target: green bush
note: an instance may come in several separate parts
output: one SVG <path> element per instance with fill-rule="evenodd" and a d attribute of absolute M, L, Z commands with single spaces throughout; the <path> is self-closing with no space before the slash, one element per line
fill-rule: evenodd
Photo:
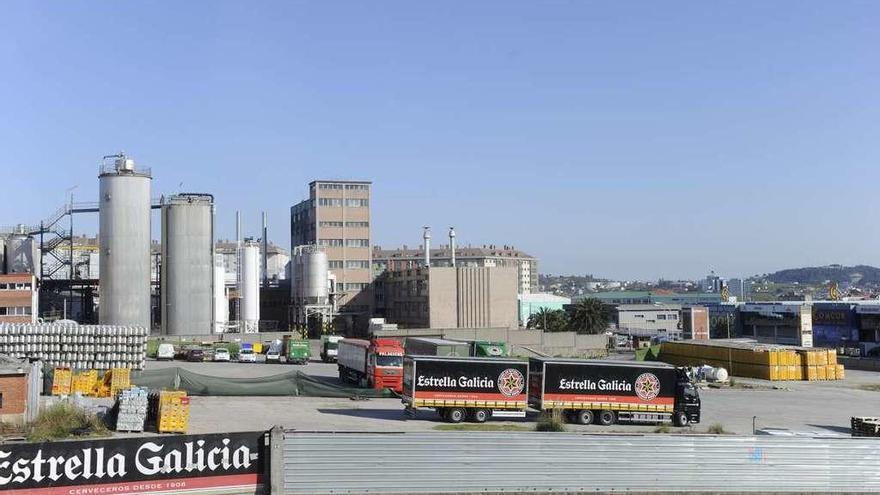
<path fill-rule="evenodd" d="M 60 402 L 42 410 L 35 421 L 30 425 L 28 439 L 33 442 L 38 442 L 68 438 L 72 436 L 104 436 L 109 435 L 109 431 L 98 417 L 83 410 L 68 402 Z"/>
<path fill-rule="evenodd" d="M 718 434 L 716 435 L 724 434 L 725 432 L 723 425 L 719 423 L 713 423 L 713 424 L 709 426 L 707 432 L 711 434 Z"/>
<path fill-rule="evenodd" d="M 567 431 L 561 410 L 555 409 L 554 410 L 542 412 L 535 426 L 535 431 L 544 432 L 562 432 Z"/>

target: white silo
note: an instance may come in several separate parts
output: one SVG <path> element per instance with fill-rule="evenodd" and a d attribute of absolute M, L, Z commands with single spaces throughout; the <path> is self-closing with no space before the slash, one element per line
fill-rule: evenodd
<path fill-rule="evenodd" d="M 207 335 L 212 333 L 214 316 L 213 311 L 213 197 L 208 194 L 180 194 L 163 198 L 162 207 L 161 320 L 163 335 Z"/>
<path fill-rule="evenodd" d="M 259 289 L 260 275 L 259 270 L 260 262 L 259 258 L 260 248 L 259 242 L 252 240 L 246 240 L 242 249 L 241 292 L 241 317 L 244 327 L 244 332 L 250 333 L 258 331 L 260 315 Z"/>
<path fill-rule="evenodd" d="M 228 300 L 225 289 L 225 271 L 222 255 L 215 255 L 213 272 L 214 282 L 214 333 L 221 333 L 225 332 L 228 320 L 229 308 Z"/>
<path fill-rule="evenodd" d="M 99 274 L 100 324 L 133 325 L 150 328 L 150 293 L 151 173 L 149 169 L 136 168 L 134 161 L 121 154 L 104 157 L 114 159 L 113 164 L 102 163 L 99 174 Z"/>

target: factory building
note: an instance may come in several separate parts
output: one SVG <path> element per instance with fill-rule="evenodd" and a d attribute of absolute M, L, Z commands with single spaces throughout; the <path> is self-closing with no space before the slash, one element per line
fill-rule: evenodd
<path fill-rule="evenodd" d="M 35 323 L 38 313 L 38 296 L 37 279 L 34 275 L 27 273 L 0 274 L 0 323 Z"/>
<path fill-rule="evenodd" d="M 519 323 L 517 307 L 517 290 L 518 284 L 517 271 L 512 267 L 436 267 L 432 266 L 397 270 L 385 272 L 383 286 L 387 308 L 386 320 L 405 328 L 517 328 Z"/>
<path fill-rule="evenodd" d="M 373 281 L 370 216 L 371 186 L 370 181 L 345 181 L 317 180 L 309 183 L 309 198 L 291 207 L 291 250 L 298 246 L 315 245 L 323 249 L 327 257 L 328 268 L 336 283 L 336 304 L 344 332 L 365 330 L 374 307 L 372 285 Z"/>
<path fill-rule="evenodd" d="M 680 340 L 682 333 L 680 322 L 681 305 L 676 304 L 621 304 L 616 307 L 612 313 L 612 320 L 616 328 L 614 332 L 636 336 L 658 336 L 665 337 L 670 340 Z"/>
<path fill-rule="evenodd" d="M 761 342 L 813 347 L 812 309 L 811 305 L 800 302 L 774 302 L 770 303 L 749 303 L 738 306 L 741 320 L 741 336 L 754 339 Z"/>
<path fill-rule="evenodd" d="M 517 271 L 517 293 L 522 294 L 527 294 L 538 291 L 538 259 L 511 246 L 486 245 L 478 247 L 460 246 L 455 246 L 455 265 L 469 267 L 514 267 Z M 424 266 L 425 254 L 423 245 L 414 250 L 404 245 L 401 249 L 384 250 L 378 247 L 374 248 L 372 257 L 375 270 L 379 272 L 386 270 L 394 271 Z M 447 267 L 452 266 L 452 251 L 449 244 L 430 250 L 430 263 L 432 267 Z"/>
<path fill-rule="evenodd" d="M 677 293 L 662 291 L 607 291 L 583 295 L 573 298 L 573 302 L 589 298 L 596 299 L 607 305 L 634 304 L 668 304 L 691 305 L 706 305 L 717 304 L 721 302 L 720 294 L 716 293 Z"/>

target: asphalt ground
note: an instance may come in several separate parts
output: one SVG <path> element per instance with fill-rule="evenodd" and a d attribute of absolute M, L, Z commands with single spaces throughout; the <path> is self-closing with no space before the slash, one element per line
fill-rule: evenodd
<path fill-rule="evenodd" d="M 720 425 L 726 433 L 752 434 L 753 424 L 759 429 L 781 429 L 802 433 L 829 435 L 849 435 L 850 416 L 880 416 L 880 392 L 859 388 L 868 385 L 880 385 L 880 373 L 848 370 L 846 380 L 814 382 L 775 382 L 735 378 L 736 387 L 718 389 L 710 388 L 701 390 L 703 419 L 700 424 L 685 428 L 670 427 L 671 432 L 706 432 L 711 425 Z M 190 433 L 261 430 L 277 425 L 303 431 L 426 431 L 443 424 L 432 410 L 420 411 L 416 418 L 406 418 L 400 399 L 378 399 L 360 400 L 305 397 L 192 397 L 191 402 Z M 166 362 L 148 361 L 147 370 L 177 366 L 208 375 L 231 377 L 256 377 L 267 376 L 296 369 L 315 376 L 336 377 L 336 365 L 313 361 L 307 365 L 248 363 L 189 363 L 180 361 Z M 619 432 L 653 432 L 658 427 L 639 425 L 616 425 L 612 427 L 569 425 L 570 431 Z M 532 428 L 535 415 L 531 414 L 526 419 L 492 420 L 492 424 Z"/>

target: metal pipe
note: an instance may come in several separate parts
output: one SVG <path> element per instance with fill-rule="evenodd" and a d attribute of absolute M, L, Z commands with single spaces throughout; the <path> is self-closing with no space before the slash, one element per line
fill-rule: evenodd
<path fill-rule="evenodd" d="M 451 266 L 454 267 L 456 266 L 456 251 L 455 240 L 456 234 L 454 230 L 454 227 L 450 226 L 449 229 L 449 240 L 450 244 L 451 262 Z"/>
<path fill-rule="evenodd" d="M 242 261 L 241 228 L 241 216 L 240 211 L 236 211 L 236 283 L 237 293 L 234 306 L 235 314 L 235 320 L 240 326 L 241 318 L 241 306 L 242 284 Z"/>
<path fill-rule="evenodd" d="M 264 210 L 262 213 L 262 270 L 262 287 L 268 287 L 268 269 L 267 271 L 268 263 L 267 264 L 268 256 L 267 224 L 267 214 Z"/>
<path fill-rule="evenodd" d="M 423 229 L 424 250 L 425 252 L 424 258 L 425 262 L 425 267 L 430 267 L 430 246 L 431 234 L 429 226 L 424 226 Z"/>

